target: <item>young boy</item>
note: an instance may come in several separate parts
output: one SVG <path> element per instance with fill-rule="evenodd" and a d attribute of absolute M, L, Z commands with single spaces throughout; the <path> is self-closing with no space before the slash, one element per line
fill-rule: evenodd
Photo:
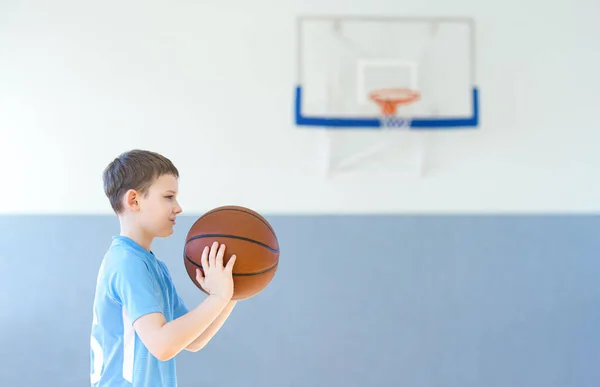
<path fill-rule="evenodd" d="M 150 251 L 153 238 L 171 236 L 176 217 L 182 210 L 177 201 L 179 173 L 170 160 L 156 153 L 142 150 L 132 150 L 121 155 L 108 165 L 103 175 L 105 193 L 120 222 L 120 235 L 114 238 L 101 264 L 98 275 L 93 310 L 93 323 L 91 333 L 91 385 L 95 387 L 133 386 L 138 387 L 177 387 L 175 357 L 183 349 L 194 352 L 204 347 L 220 328 L 234 308 L 232 270 L 235 259 L 234 255 L 224 268 L 223 261 L 225 246 L 215 243 L 203 252 L 202 265 L 205 270 L 204 276 L 198 269 L 196 279 L 210 295 L 194 309 L 189 311 L 177 292 L 166 266 Z"/>

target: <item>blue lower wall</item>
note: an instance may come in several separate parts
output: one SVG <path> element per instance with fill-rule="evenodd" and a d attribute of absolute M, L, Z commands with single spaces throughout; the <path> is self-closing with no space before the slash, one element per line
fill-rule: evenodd
<path fill-rule="evenodd" d="M 269 218 L 278 233 L 282 251 L 280 267 L 272 284 L 256 298 L 241 302 L 216 338 L 201 353 L 183 353 L 177 358 L 181 386 L 226 387 L 402 387 L 597 387 L 600 380 L 600 262 L 600 217 L 587 216 L 274 216 Z M 44 386 L 79 387 L 88 385 L 91 310 L 97 267 L 119 224 L 111 216 L 0 216 L 0 278 L 1 290 L 0 386 Z M 185 271 L 181 255 L 184 237 L 195 218 L 181 218 L 173 237 L 155 242 L 154 250 L 169 266 L 176 285 L 190 308 L 201 302 L 205 295 L 194 288 Z"/>

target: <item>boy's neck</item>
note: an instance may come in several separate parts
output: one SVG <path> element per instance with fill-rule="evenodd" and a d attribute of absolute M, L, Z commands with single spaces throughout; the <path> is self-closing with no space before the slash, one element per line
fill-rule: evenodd
<path fill-rule="evenodd" d="M 120 235 L 127 237 L 131 239 L 138 244 L 147 251 L 151 251 L 151 246 L 153 239 L 153 237 L 149 235 L 142 229 L 138 227 L 133 226 L 126 221 L 121 218 L 121 228 Z"/>

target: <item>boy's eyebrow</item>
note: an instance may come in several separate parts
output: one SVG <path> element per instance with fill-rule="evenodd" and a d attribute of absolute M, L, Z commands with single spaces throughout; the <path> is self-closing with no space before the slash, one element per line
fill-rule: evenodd
<path fill-rule="evenodd" d="M 171 193 L 175 194 L 176 192 L 172 190 L 167 190 L 166 193 Z"/>

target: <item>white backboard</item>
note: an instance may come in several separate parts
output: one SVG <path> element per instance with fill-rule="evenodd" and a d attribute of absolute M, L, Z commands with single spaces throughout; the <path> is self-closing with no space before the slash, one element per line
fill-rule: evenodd
<path fill-rule="evenodd" d="M 368 93 L 381 88 L 407 88 L 418 91 L 421 96 L 419 100 L 398 110 L 398 115 L 411 117 L 411 128 L 440 129 L 474 127 L 478 126 L 478 92 L 475 80 L 474 23 L 470 18 L 431 18 L 308 16 L 298 18 L 298 50 L 296 102 L 296 125 L 331 128 L 381 128 L 381 111 L 378 105 L 368 98 Z"/>

